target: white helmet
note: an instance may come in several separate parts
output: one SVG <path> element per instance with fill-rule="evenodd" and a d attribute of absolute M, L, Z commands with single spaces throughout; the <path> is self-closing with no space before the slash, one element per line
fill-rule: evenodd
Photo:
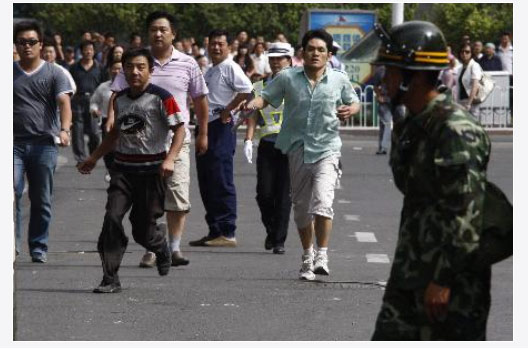
<path fill-rule="evenodd" d="M 286 56 L 292 58 L 294 54 L 294 50 L 292 46 L 288 43 L 280 42 L 270 43 L 268 50 L 268 57 L 281 57 Z"/>

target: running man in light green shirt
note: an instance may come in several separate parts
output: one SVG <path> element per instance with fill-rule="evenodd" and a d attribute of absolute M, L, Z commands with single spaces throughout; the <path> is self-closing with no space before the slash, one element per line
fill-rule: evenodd
<path fill-rule="evenodd" d="M 300 278 L 304 280 L 315 280 L 315 274 L 329 275 L 327 251 L 330 234 L 332 228 L 334 191 L 339 172 L 338 164 L 340 155 L 341 143 L 338 128 L 340 122 L 349 118 L 360 110 L 359 100 L 345 72 L 327 68 L 327 62 L 332 55 L 329 51 L 333 42 L 332 36 L 324 30 L 314 30 L 306 33 L 302 41 L 304 60 L 304 66 L 283 70 L 263 91 L 261 96 L 247 103 L 245 110 L 264 108 L 270 104 L 277 108 L 284 100 L 283 122 L 275 147 L 288 155 L 292 193 L 294 216 L 304 251 L 300 273 Z M 313 245 L 313 238 L 314 232 L 318 248 L 314 258 Z"/>

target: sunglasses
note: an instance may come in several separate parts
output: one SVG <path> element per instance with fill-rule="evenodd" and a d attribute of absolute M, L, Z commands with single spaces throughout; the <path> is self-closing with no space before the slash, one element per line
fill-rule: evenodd
<path fill-rule="evenodd" d="M 16 44 L 24 47 L 25 46 L 28 44 L 32 47 L 39 43 L 40 41 L 36 39 L 31 39 L 27 40 L 23 39 L 18 39 L 20 40 L 16 40 Z"/>
<path fill-rule="evenodd" d="M 461 51 L 461 53 L 469 54 L 472 52 L 469 50 L 465 50 Z"/>

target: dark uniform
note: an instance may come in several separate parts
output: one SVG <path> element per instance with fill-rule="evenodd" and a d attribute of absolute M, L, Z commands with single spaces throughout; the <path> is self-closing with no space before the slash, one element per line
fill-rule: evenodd
<path fill-rule="evenodd" d="M 395 255 L 382 306 L 377 319 L 373 340 L 484 340 L 490 303 L 491 266 L 486 266 L 476 271 L 470 267 L 479 244 L 483 217 L 482 213 L 486 186 L 486 170 L 490 153 L 490 141 L 484 129 L 460 106 L 453 103 L 449 93 L 441 93 L 430 101 L 424 110 L 416 115 L 409 114 L 404 120 L 394 125 L 390 162 L 396 186 L 404 194 L 404 200 Z M 426 315 L 424 299 L 425 291 L 430 282 L 451 289 L 446 317 L 432 322 Z M 428 40 L 438 34 L 443 38 L 441 32 L 431 24 L 423 22 L 409 22 L 393 28 L 393 40 L 410 28 L 429 33 Z M 429 67 L 444 61 L 439 58 L 445 49 L 445 40 L 441 49 L 435 49 L 411 36 L 403 35 L 424 52 L 441 51 L 428 57 L 417 55 L 424 62 L 434 62 Z M 397 56 L 383 49 L 389 60 Z M 414 70 L 424 70 L 419 63 L 414 66 Z M 409 63 L 398 63 L 406 70 Z"/>

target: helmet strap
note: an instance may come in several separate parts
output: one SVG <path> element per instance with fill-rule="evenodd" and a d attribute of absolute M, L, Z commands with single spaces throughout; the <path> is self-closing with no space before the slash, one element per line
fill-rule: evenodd
<path fill-rule="evenodd" d="M 401 69 L 402 81 L 400 84 L 398 92 L 394 98 L 393 99 L 393 105 L 395 106 L 401 104 L 402 104 L 402 100 L 404 95 L 408 92 L 409 85 L 414 74 L 414 72 L 410 70 L 405 69 Z"/>

